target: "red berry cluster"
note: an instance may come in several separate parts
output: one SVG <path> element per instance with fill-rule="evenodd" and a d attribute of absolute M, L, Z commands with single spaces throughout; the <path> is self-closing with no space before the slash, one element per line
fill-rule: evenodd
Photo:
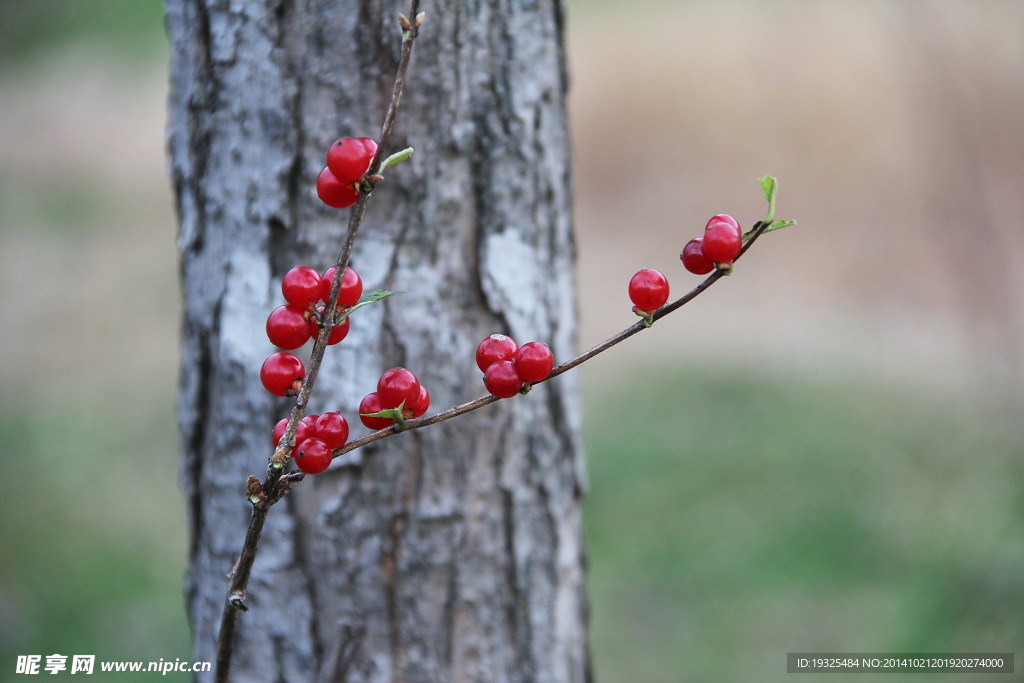
<path fill-rule="evenodd" d="M 282 290 L 286 303 L 273 310 L 266 321 L 267 336 L 274 345 L 285 350 L 297 349 L 318 334 L 325 307 L 317 303 L 327 301 L 336 269 L 332 267 L 321 276 L 315 269 L 305 266 L 295 266 L 282 279 Z M 305 376 L 305 369 L 301 361 L 291 353 L 277 352 L 265 360 L 260 373 L 263 384 L 268 391 L 279 396 L 291 396 L 297 393 Z M 347 268 L 344 274 L 336 310 L 341 313 L 358 302 L 363 290 L 361 278 L 353 269 Z M 332 328 L 327 344 L 336 344 L 346 337 L 350 328 L 350 318 L 346 317 Z"/>
<path fill-rule="evenodd" d="M 554 366 L 553 354 L 547 345 L 539 342 L 529 342 L 519 347 L 513 339 L 501 334 L 493 334 L 482 341 L 478 346 L 476 352 L 476 362 L 480 370 L 484 372 L 484 383 L 489 393 L 500 398 L 509 398 L 520 392 L 524 386 L 547 379 Z"/>
<path fill-rule="evenodd" d="M 301 420 L 296 429 L 292 454 L 295 463 L 302 471 L 311 474 L 323 473 L 331 463 L 333 450 L 341 447 L 348 441 L 349 427 L 345 418 L 337 412 L 328 412 L 320 415 L 307 415 Z M 276 448 L 284 434 L 288 423 L 288 418 L 283 418 L 275 426 L 272 432 L 272 444 Z"/>
<path fill-rule="evenodd" d="M 743 232 L 738 222 L 729 214 L 717 214 L 708 221 L 703 237 L 693 239 L 684 246 L 680 258 L 685 268 L 694 274 L 707 274 L 717 267 L 728 270 L 732 267 L 732 262 L 740 254 L 743 244 Z M 634 305 L 633 311 L 644 317 L 648 325 L 653 321 L 653 314 L 668 302 L 670 291 L 668 280 L 660 271 L 652 269 L 639 270 L 631 279 L 628 288 L 629 296 Z"/>
<path fill-rule="evenodd" d="M 282 293 L 286 303 L 272 311 L 267 320 L 266 330 L 269 340 L 280 349 L 265 360 L 260 371 L 261 381 L 267 390 L 278 396 L 295 396 L 301 388 L 306 372 L 302 360 L 287 351 L 297 349 L 319 333 L 336 271 L 334 266 L 322 274 L 307 266 L 298 266 L 289 270 L 282 280 Z M 316 186 L 319 197 L 328 206 L 341 209 L 353 205 L 358 199 L 361 185 L 377 150 L 376 142 L 368 138 L 340 138 L 329 147 L 326 159 L 327 165 L 319 175 Z M 297 426 L 291 455 L 300 470 L 312 474 L 323 472 L 330 464 L 334 452 L 348 441 L 349 426 L 345 418 L 335 411 L 319 415 L 306 415 Z M 359 412 L 378 412 L 386 408 L 402 407 L 404 416 L 421 416 L 429 405 L 429 393 L 409 371 L 397 367 L 385 373 L 375 394 L 380 407 Z M 363 291 L 362 280 L 353 269 L 347 267 L 343 275 L 334 315 L 339 316 L 358 303 Z M 351 319 L 346 316 L 332 326 L 326 344 L 337 344 L 348 335 Z M 290 420 L 286 418 L 278 422 L 272 433 L 272 444 L 277 448 Z M 363 417 L 363 424 L 372 425 Z"/>
<path fill-rule="evenodd" d="M 376 430 L 389 427 L 396 421 L 390 418 L 370 415 L 387 410 L 401 410 L 402 419 L 409 419 L 423 416 L 430 404 L 430 394 L 426 387 L 420 383 L 415 374 L 405 368 L 397 367 L 385 371 L 379 379 L 376 392 L 372 392 L 363 398 L 359 406 L 360 419 L 366 427 Z"/>
<path fill-rule="evenodd" d="M 337 140 L 329 147 L 326 158 L 326 166 L 319 174 L 316 185 L 317 194 L 324 203 L 333 208 L 346 208 L 355 204 L 359 196 L 360 181 L 366 173 L 377 150 L 377 143 L 369 138 L 342 138 Z"/>
<path fill-rule="evenodd" d="M 705 227 L 704 236 L 693 239 L 684 246 L 680 258 L 685 268 L 692 273 L 702 275 L 711 272 L 717 263 L 722 268 L 730 268 L 734 259 L 739 256 L 743 243 L 743 232 L 737 220 L 728 214 L 717 214 L 710 219 Z"/>

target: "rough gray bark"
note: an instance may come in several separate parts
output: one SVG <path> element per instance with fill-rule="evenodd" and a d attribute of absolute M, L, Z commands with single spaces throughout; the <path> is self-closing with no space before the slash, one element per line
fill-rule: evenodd
<path fill-rule="evenodd" d="M 568 375 L 454 421 L 381 441 L 349 455 L 323 475 L 308 478 L 270 512 L 238 631 L 233 680 L 576 681 L 588 679 L 580 512 L 583 478 L 575 380 Z M 258 367 L 272 349 L 262 332 L 266 316 L 280 301 L 280 276 L 296 263 L 324 269 L 335 260 L 348 215 L 319 205 L 312 188 L 327 146 L 338 135 L 377 136 L 387 103 L 400 44 L 395 18 L 405 3 L 379 0 L 167 0 L 167 21 L 172 47 L 169 141 L 180 222 L 179 242 L 184 310 L 179 418 L 183 442 L 183 475 L 192 535 L 186 598 L 198 660 L 212 660 L 228 573 L 239 551 L 250 508 L 242 496 L 246 475 L 264 476 L 271 424 L 288 413 L 290 401 L 269 396 L 258 383 Z M 328 351 L 309 410 L 340 410 L 361 434 L 355 409 L 384 368 L 409 366 L 427 385 L 439 410 L 484 393 L 472 356 L 477 342 L 492 331 L 550 343 L 558 361 L 574 351 L 575 315 L 565 68 L 561 1 L 453 0 L 422 5 L 429 17 L 416 46 L 396 131 L 395 147 L 416 146 L 414 160 L 390 171 L 373 198 L 352 261 L 368 286 L 409 292 L 356 313 L 348 339 Z"/>

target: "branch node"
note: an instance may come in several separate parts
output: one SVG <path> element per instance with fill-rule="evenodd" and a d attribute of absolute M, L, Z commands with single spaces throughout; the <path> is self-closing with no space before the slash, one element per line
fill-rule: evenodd
<path fill-rule="evenodd" d="M 255 505 L 265 498 L 265 494 L 261 482 L 253 475 L 249 475 L 247 482 L 246 492 L 246 496 L 251 504 Z"/>
<path fill-rule="evenodd" d="M 249 609 L 245 604 L 244 599 L 244 595 L 240 593 L 232 593 L 228 599 L 229 604 L 234 608 L 246 613 Z"/>
<path fill-rule="evenodd" d="M 290 452 L 290 448 L 287 448 L 280 444 L 279 446 L 269 461 L 269 472 L 273 474 L 279 474 L 283 469 L 288 459 Z M 282 438 L 282 445 L 284 441 Z"/>

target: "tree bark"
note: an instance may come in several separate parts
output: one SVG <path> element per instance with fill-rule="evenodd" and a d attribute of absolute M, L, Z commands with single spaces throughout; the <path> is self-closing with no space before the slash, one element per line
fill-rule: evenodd
<path fill-rule="evenodd" d="M 580 512 L 584 484 L 576 382 L 571 373 L 459 419 L 380 441 L 340 458 L 326 474 L 308 478 L 270 511 L 236 639 L 233 681 L 580 681 L 589 679 Z M 294 264 L 326 269 L 337 257 L 348 214 L 320 205 L 313 188 L 328 144 L 341 135 L 377 137 L 389 97 L 400 44 L 395 14 L 408 8 L 392 0 L 167 0 L 167 24 L 172 46 L 169 145 L 180 222 L 179 247 L 184 307 L 179 412 L 191 539 L 186 594 L 196 660 L 212 660 L 228 574 L 240 550 L 250 508 L 243 496 L 246 475 L 264 476 L 271 427 L 292 405 L 263 391 L 257 369 L 273 349 L 263 333 L 266 316 L 280 301 L 279 279 Z M 356 408 L 383 370 L 400 364 L 418 373 L 438 410 L 485 393 L 473 357 L 477 342 L 494 331 L 548 343 L 562 361 L 574 352 L 576 323 L 562 3 L 558 0 L 456 0 L 422 4 L 428 18 L 417 40 L 393 147 L 415 146 L 414 160 L 393 168 L 375 191 L 351 261 L 368 287 L 408 291 L 355 313 L 347 340 L 328 350 L 309 411 L 340 410 L 361 435 Z"/>

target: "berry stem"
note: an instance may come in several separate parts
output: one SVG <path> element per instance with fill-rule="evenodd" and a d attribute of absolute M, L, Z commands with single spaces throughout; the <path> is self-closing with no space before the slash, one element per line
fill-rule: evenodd
<path fill-rule="evenodd" d="M 295 433 L 316 382 L 330 333 L 336 322 L 334 315 L 326 315 L 315 340 L 303 385 L 297 396 L 284 434 L 269 464 L 267 477 L 262 485 L 262 494 L 254 497 L 253 509 L 240 555 L 231 574 L 227 596 L 223 611 L 217 646 L 215 682 L 223 683 L 229 680 L 235 632 L 239 614 L 247 609 L 244 602 L 254 560 L 269 508 L 282 497 L 302 479 L 301 473 L 290 474 L 282 477 L 289 452 L 294 444 Z M 391 138 L 414 42 L 419 29 L 419 0 L 412 0 L 410 16 L 417 17 L 416 23 L 408 28 L 403 25 L 401 51 L 390 102 L 385 117 L 378 142 L 378 149 L 387 150 Z M 370 191 L 362 191 L 353 209 L 345 238 L 336 263 L 336 269 L 325 311 L 335 311 L 344 273 L 349 261 L 354 241 L 362 221 L 370 195 Z M 366 174 L 368 179 L 377 176 L 382 164 L 379 153 L 374 158 Z M 371 190 L 375 181 L 369 181 Z"/>

